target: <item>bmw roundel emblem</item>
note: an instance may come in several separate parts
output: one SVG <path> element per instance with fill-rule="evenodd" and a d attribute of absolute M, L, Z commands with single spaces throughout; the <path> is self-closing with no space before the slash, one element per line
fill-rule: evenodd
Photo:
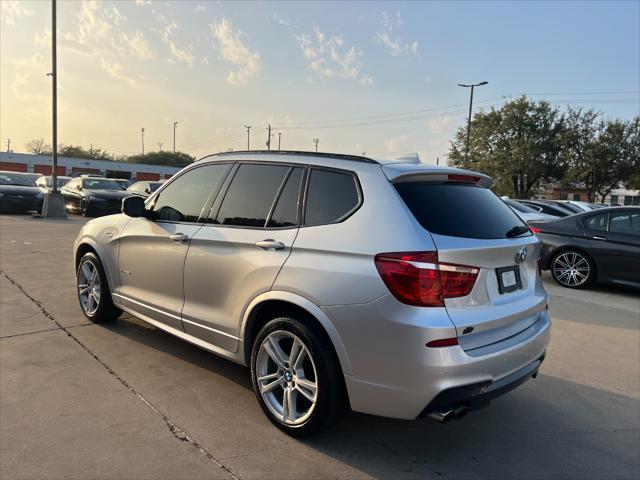
<path fill-rule="evenodd" d="M 515 258 L 516 263 L 521 263 L 525 261 L 527 256 L 527 251 L 526 247 L 523 247 L 516 253 Z"/>

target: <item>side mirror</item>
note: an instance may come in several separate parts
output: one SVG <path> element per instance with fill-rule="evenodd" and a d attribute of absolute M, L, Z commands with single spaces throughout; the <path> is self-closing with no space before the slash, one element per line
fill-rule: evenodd
<path fill-rule="evenodd" d="M 146 187 L 144 191 L 146 192 L 144 193 L 150 194 L 152 193 L 150 188 L 148 187 Z"/>
<path fill-rule="evenodd" d="M 79 183 L 76 187 L 77 190 L 82 190 L 82 185 L 80 184 Z"/>
<path fill-rule="evenodd" d="M 130 217 L 147 217 L 148 213 L 145 207 L 144 198 L 137 196 L 131 196 L 125 197 L 122 201 L 122 213 Z"/>

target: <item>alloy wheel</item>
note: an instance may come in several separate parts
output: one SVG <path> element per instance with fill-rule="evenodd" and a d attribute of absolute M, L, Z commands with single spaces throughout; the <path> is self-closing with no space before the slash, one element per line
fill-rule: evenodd
<path fill-rule="evenodd" d="M 557 281 L 563 285 L 570 287 L 577 287 L 582 285 L 588 281 L 591 273 L 591 268 L 588 259 L 583 255 L 577 252 L 565 252 L 556 257 L 553 264 L 553 274 Z"/>
<path fill-rule="evenodd" d="M 255 371 L 258 387 L 265 404 L 269 410 L 278 421 L 288 426 L 296 426 L 305 423 L 310 417 L 315 409 L 318 396 L 318 378 L 315 363 L 308 349 L 299 337 L 292 333 L 284 330 L 277 330 L 268 335 L 263 341 L 257 354 Z"/>
<path fill-rule="evenodd" d="M 98 308 L 100 303 L 101 287 L 100 277 L 97 266 L 90 260 L 85 260 L 80 267 L 77 280 L 78 293 L 81 305 L 83 309 L 88 316 L 94 315 Z"/>

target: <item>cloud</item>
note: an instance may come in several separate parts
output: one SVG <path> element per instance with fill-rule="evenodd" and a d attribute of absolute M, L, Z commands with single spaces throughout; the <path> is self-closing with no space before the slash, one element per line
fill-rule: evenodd
<path fill-rule="evenodd" d="M 125 32 L 120 32 L 120 38 L 123 44 L 127 47 L 130 54 L 139 60 L 148 60 L 155 57 L 155 52 L 142 32 L 136 30 L 134 35 L 130 36 Z"/>
<path fill-rule="evenodd" d="M 394 17 L 386 12 L 383 12 L 383 16 L 381 22 L 381 30 L 377 32 L 374 37 L 374 41 L 379 44 L 383 45 L 389 52 L 392 56 L 411 55 L 417 54 L 418 46 L 418 42 L 416 41 L 404 43 L 402 41 L 395 33 L 402 25 L 403 22 L 399 10 Z"/>
<path fill-rule="evenodd" d="M 135 4 L 138 6 L 144 6 L 149 5 L 152 3 L 151 0 L 135 0 Z"/>
<path fill-rule="evenodd" d="M 133 87 L 138 87 L 143 85 L 144 83 L 142 78 L 138 79 L 127 75 L 123 73 L 125 69 L 122 65 L 116 62 L 112 62 L 103 58 L 100 58 L 101 67 L 108 75 L 111 78 L 123 81 L 127 83 Z"/>
<path fill-rule="evenodd" d="M 51 67 L 47 62 L 43 55 L 36 53 L 29 57 L 11 59 L 16 68 L 16 72 L 12 81 L 10 89 L 16 99 L 23 100 L 41 99 L 48 98 L 50 91 L 50 82 L 46 75 L 50 71 Z"/>
<path fill-rule="evenodd" d="M 228 82 L 235 85 L 247 83 L 250 78 L 259 77 L 261 68 L 261 58 L 259 53 L 246 46 L 242 39 L 243 32 L 239 29 L 234 30 L 231 22 L 224 18 L 218 22 L 214 22 L 210 26 L 219 51 L 223 59 L 237 66 L 236 70 L 229 72 L 227 79 Z"/>
<path fill-rule="evenodd" d="M 290 22 L 289 22 L 283 18 L 283 17 L 276 13 L 273 13 L 273 18 L 278 24 L 286 27 L 290 27 L 291 26 Z"/>
<path fill-rule="evenodd" d="M 193 47 L 187 44 L 184 48 L 177 45 L 174 40 L 175 31 L 179 30 L 179 27 L 175 21 L 166 24 L 163 32 L 162 33 L 162 38 L 165 44 L 168 45 L 173 60 L 186 63 L 189 67 L 193 67 L 194 60 Z"/>
<path fill-rule="evenodd" d="M 198 4 L 195 9 L 195 13 L 199 13 L 200 12 L 206 11 L 206 6 L 202 5 L 203 4 Z"/>
<path fill-rule="evenodd" d="M 315 75 L 325 79 L 338 78 L 356 80 L 363 84 L 373 84 L 373 76 L 362 74 L 362 51 L 354 46 L 349 47 L 345 45 L 342 35 L 335 35 L 327 37 L 318 26 L 313 26 L 313 34 L 302 33 L 294 34 L 307 61 L 309 70 Z"/>
<path fill-rule="evenodd" d="M 15 26 L 16 19 L 21 17 L 33 15 L 33 11 L 27 8 L 24 3 L 16 0 L 3 0 L 0 4 L 0 16 L 4 19 L 4 23 L 11 26 Z"/>
<path fill-rule="evenodd" d="M 401 150 L 402 145 L 407 142 L 408 138 L 406 134 L 402 134 L 402 135 L 390 138 L 383 140 L 385 146 L 387 151 L 387 155 L 391 155 L 399 153 L 403 153 Z"/>

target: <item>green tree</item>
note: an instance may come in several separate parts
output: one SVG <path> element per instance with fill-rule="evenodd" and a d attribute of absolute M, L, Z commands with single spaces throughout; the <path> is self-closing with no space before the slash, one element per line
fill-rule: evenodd
<path fill-rule="evenodd" d="M 58 148 L 58 155 L 73 158 L 78 158 L 102 160 L 112 160 L 112 155 L 105 150 L 92 147 L 88 150 L 80 146 L 72 145 L 67 145 L 61 144 Z"/>
<path fill-rule="evenodd" d="M 565 165 L 565 158 L 563 152 L 563 143 L 565 124 L 563 115 L 547 101 L 532 101 L 523 96 L 497 109 L 493 107 L 490 111 L 477 113 L 472 117 L 468 164 L 468 168 L 488 174 L 496 180 L 496 192 L 518 198 L 527 198 L 545 182 L 550 182 L 562 176 Z M 466 163 L 466 127 L 460 127 L 450 148 L 449 159 L 453 165 L 463 167 Z"/>
<path fill-rule="evenodd" d="M 183 152 L 161 151 L 156 152 L 150 152 L 143 155 L 136 155 L 127 157 L 125 161 L 131 163 L 135 163 L 170 166 L 181 167 L 185 166 L 195 161 L 195 157 L 192 156 Z"/>
<path fill-rule="evenodd" d="M 565 133 L 565 155 L 568 161 L 566 174 L 560 182 L 565 186 L 585 189 L 590 202 L 595 202 L 599 196 L 602 201 L 610 192 L 621 184 L 631 188 L 638 183 L 639 176 L 638 153 L 638 118 L 630 122 L 602 119 L 600 114 L 591 110 L 569 109 L 566 118 L 567 127 Z"/>

